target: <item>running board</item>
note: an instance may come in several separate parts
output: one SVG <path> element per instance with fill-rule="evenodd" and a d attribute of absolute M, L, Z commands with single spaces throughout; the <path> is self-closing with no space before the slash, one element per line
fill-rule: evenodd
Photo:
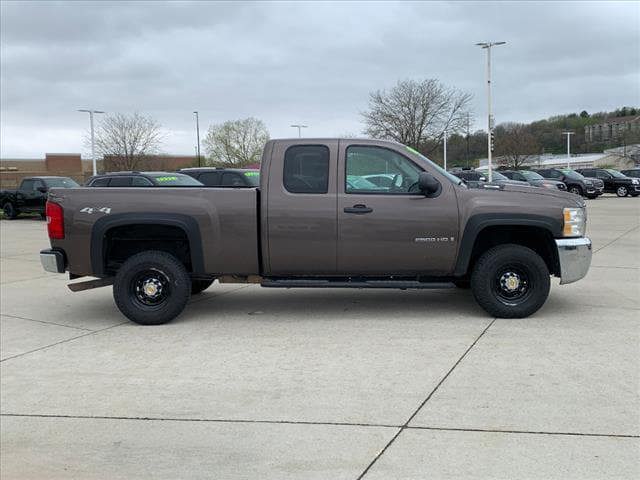
<path fill-rule="evenodd" d="M 350 280 L 310 279 L 275 279 L 265 278 L 261 283 L 261 287 L 274 288 L 379 288 L 402 289 L 443 289 L 454 288 L 455 286 L 452 282 L 442 281 L 393 280 Z"/>

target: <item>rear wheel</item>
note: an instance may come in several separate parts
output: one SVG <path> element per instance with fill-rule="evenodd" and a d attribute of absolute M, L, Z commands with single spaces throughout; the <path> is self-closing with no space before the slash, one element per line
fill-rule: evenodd
<path fill-rule="evenodd" d="M 115 278 L 113 289 L 113 293 L 116 304 L 121 312 L 128 318 L 134 322 L 145 325 L 157 325 L 169 322 L 182 312 L 191 294 L 191 280 L 183 264 L 172 255 L 161 251 L 147 251 L 135 255 L 126 260 L 119 270 Z"/>
<path fill-rule="evenodd" d="M 6 202 L 3 206 L 3 212 L 5 216 L 9 219 L 14 219 L 18 216 L 19 212 L 14 206 L 11 202 Z"/>
<path fill-rule="evenodd" d="M 544 303 L 548 296 L 550 288 L 550 278 L 547 266 L 543 259 L 531 249 L 519 245 L 507 244 L 495 247 L 484 253 L 476 263 L 471 278 L 471 286 L 474 297 L 480 306 L 491 315 L 500 318 L 523 318 L 535 313 Z"/>
<path fill-rule="evenodd" d="M 616 195 L 619 197 L 625 197 L 628 195 L 628 191 L 627 187 L 623 186 L 619 186 L 616 190 Z"/>
<path fill-rule="evenodd" d="M 211 286 L 215 279 L 205 279 L 207 280 L 199 279 L 192 279 L 191 282 L 191 295 L 199 294 Z"/>

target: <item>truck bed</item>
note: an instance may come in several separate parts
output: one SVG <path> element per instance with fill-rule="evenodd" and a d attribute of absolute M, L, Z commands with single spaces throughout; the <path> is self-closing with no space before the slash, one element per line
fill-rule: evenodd
<path fill-rule="evenodd" d="M 121 219 L 133 218 L 138 214 L 153 212 L 158 216 L 177 217 L 182 215 L 191 217 L 195 220 L 194 227 L 199 230 L 197 237 L 201 239 L 201 256 L 206 273 L 251 275 L 259 273 L 258 236 L 258 189 L 237 189 L 186 187 L 159 188 L 94 188 L 52 189 L 49 198 L 64 207 L 65 215 L 65 231 L 73 231 L 72 237 L 53 241 L 54 246 L 73 253 L 69 258 L 69 270 L 77 274 L 92 274 L 92 243 L 96 243 L 92 237 L 98 229 L 92 227 L 98 223 L 114 225 Z"/>

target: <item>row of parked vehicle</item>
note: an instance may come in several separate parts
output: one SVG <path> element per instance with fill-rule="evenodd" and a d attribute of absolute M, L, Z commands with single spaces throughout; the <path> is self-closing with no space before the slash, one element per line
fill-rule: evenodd
<path fill-rule="evenodd" d="M 548 169 L 524 170 L 506 170 L 494 171 L 492 175 L 492 183 L 496 185 L 505 184 L 512 184 L 529 185 L 543 188 L 564 190 L 593 200 L 604 193 L 614 193 L 619 197 L 631 196 L 636 198 L 640 193 L 640 168 L 618 171 L 613 169 L 595 168 L 587 168 L 574 170 L 566 168 L 546 168 Z M 488 173 L 486 169 L 464 169 L 460 168 L 449 171 L 472 186 L 482 186 L 488 182 Z"/>
<path fill-rule="evenodd" d="M 251 169 L 236 169 L 205 167 L 201 168 L 187 168 L 175 173 L 165 172 L 116 172 L 93 176 L 86 181 L 85 186 L 90 187 L 178 187 L 201 186 L 238 188 L 247 187 L 255 187 L 259 185 L 259 170 Z M 44 217 L 47 193 L 50 188 L 73 188 L 81 186 L 71 178 L 58 176 L 38 176 L 23 179 L 17 190 L 0 190 L 0 204 L 6 218 L 14 219 L 22 213 L 27 214 L 39 214 Z"/>

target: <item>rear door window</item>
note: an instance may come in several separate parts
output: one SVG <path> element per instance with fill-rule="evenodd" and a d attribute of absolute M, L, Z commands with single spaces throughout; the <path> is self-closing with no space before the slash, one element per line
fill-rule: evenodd
<path fill-rule="evenodd" d="M 146 187 L 153 186 L 153 184 L 151 181 L 144 177 L 133 177 L 132 180 L 132 186 L 137 187 Z"/>
<path fill-rule="evenodd" d="M 110 180 L 109 186 L 112 187 L 130 187 L 131 185 L 131 177 L 112 177 Z"/>
<path fill-rule="evenodd" d="M 207 186 L 211 186 L 213 187 L 221 185 L 220 172 L 205 172 L 200 174 L 197 178 L 200 182 Z"/>
<path fill-rule="evenodd" d="M 110 179 L 106 177 L 102 178 L 99 178 L 94 180 L 91 184 L 92 187 L 104 187 L 108 186 L 109 182 Z"/>
<path fill-rule="evenodd" d="M 329 167 L 330 152 L 328 147 L 323 145 L 297 145 L 288 148 L 285 154 L 284 162 L 283 183 L 286 190 L 291 193 L 318 194 L 326 194 L 328 191 Z"/>
<path fill-rule="evenodd" d="M 239 174 L 231 172 L 225 172 L 222 176 L 222 186 L 228 186 L 235 187 L 246 186 L 246 184 Z"/>
<path fill-rule="evenodd" d="M 21 184 L 20 190 L 29 191 L 33 191 L 35 188 L 35 184 L 34 180 L 30 179 L 28 180 L 24 180 Z"/>

